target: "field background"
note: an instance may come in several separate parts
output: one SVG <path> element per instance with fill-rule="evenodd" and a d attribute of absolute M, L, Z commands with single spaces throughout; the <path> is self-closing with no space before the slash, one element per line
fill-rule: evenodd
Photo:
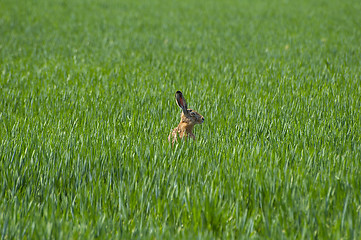
<path fill-rule="evenodd" d="M 83 239 L 136 238 L 157 239 L 162 238 L 195 239 L 233 238 L 240 239 L 361 239 L 361 120 L 360 116 L 361 76 L 361 4 L 359 0 L 254 1 L 248 0 L 200 1 L 131 0 L 127 1 L 103 0 L 0 0 L 0 235 L 2 239 Z M 166 139 L 170 130 L 178 124 L 180 112 L 174 101 L 175 90 L 182 90 L 190 107 L 204 115 L 206 122 L 195 127 L 197 141 L 181 143 L 172 149 Z"/>

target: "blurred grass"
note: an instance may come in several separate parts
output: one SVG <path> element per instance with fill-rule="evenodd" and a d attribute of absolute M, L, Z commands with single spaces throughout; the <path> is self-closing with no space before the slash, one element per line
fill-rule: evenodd
<path fill-rule="evenodd" d="M 46 1 L 0 0 L 0 210 L 1 238 L 210 238 L 297 238 L 358 239 L 360 235 L 360 136 L 360 32 L 359 28 L 361 4 L 357 1 L 197 1 Z M 204 115 L 207 122 L 195 128 L 197 142 L 182 143 L 172 149 L 166 139 L 171 128 L 178 124 L 180 111 L 173 100 L 176 89 L 183 91 L 190 107 Z"/>

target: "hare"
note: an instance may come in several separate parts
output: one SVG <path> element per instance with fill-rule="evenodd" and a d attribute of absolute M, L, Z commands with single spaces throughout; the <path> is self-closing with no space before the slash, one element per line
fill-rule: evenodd
<path fill-rule="evenodd" d="M 192 131 L 194 127 L 194 125 L 198 124 L 202 124 L 205 120 L 204 117 L 197 112 L 187 108 L 187 104 L 185 99 L 181 91 L 177 91 L 175 95 L 176 102 L 178 106 L 182 109 L 181 118 L 181 120 L 177 127 L 173 129 L 170 133 L 168 137 L 168 142 L 172 141 L 172 146 L 176 141 L 177 143 L 177 133 L 181 139 L 185 136 L 193 138 L 195 141 L 195 136 Z"/>

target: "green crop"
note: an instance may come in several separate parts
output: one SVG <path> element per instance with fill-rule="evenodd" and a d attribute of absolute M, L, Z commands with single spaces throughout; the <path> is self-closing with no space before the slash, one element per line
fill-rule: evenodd
<path fill-rule="evenodd" d="M 273 239 L 361 239 L 361 233 L 361 100 L 361 2 L 356 0 L 276 1 L 227 0 L 223 1 L 107 0 L 0 0 L 0 239 Z M 173 147 L 167 140 L 170 130 L 178 125 L 181 112 L 174 99 L 176 90 L 182 91 L 190 107 L 205 117 L 205 123 L 195 126 L 196 141 L 181 141 Z"/>

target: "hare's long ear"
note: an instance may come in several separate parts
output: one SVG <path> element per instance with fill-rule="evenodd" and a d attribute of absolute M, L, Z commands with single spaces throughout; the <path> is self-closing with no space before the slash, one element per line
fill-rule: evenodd
<path fill-rule="evenodd" d="M 188 113 L 186 100 L 185 99 L 182 93 L 183 92 L 177 91 L 175 95 L 176 101 L 178 106 L 182 109 L 184 114 L 187 114 Z"/>

